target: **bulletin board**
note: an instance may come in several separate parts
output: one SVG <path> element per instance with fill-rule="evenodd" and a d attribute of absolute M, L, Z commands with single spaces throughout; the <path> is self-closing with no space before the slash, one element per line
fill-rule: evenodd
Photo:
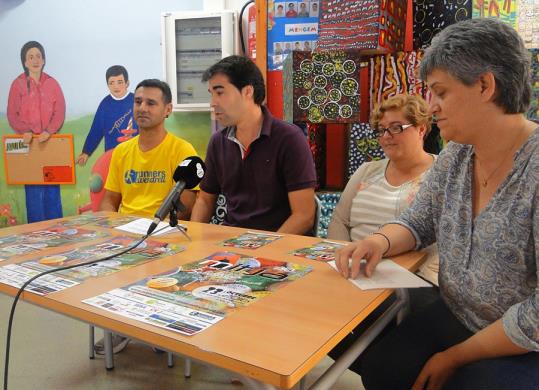
<path fill-rule="evenodd" d="M 51 135 L 50 139 L 42 143 L 38 142 L 36 135 L 29 145 L 23 144 L 21 135 L 4 135 L 2 139 L 3 153 L 6 180 L 7 184 L 15 185 L 22 184 L 75 184 L 74 156 L 73 135 L 69 134 L 64 134 L 60 135 Z"/>

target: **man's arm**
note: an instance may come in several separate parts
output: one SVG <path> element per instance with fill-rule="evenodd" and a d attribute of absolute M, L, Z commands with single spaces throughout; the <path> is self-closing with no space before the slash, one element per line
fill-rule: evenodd
<path fill-rule="evenodd" d="M 217 198 L 217 195 L 208 193 L 202 190 L 200 190 L 193 208 L 191 216 L 191 221 L 207 223 L 209 222 L 215 210 L 215 206 Z"/>
<path fill-rule="evenodd" d="M 196 191 L 190 190 L 184 190 L 181 195 L 180 198 L 181 201 L 185 207 L 186 208 L 184 212 L 180 213 L 178 213 L 178 219 L 185 220 L 189 220 L 190 217 L 197 197 L 196 195 Z"/>
<path fill-rule="evenodd" d="M 288 197 L 291 210 L 291 214 L 288 219 L 284 222 L 278 230 L 278 232 L 282 233 L 297 234 L 302 235 L 309 231 L 314 226 L 315 212 L 314 188 L 307 188 L 305 189 L 288 192 Z"/>
<path fill-rule="evenodd" d="M 105 190 L 105 193 L 99 208 L 100 211 L 112 211 L 117 212 L 119 209 L 121 202 L 122 197 L 121 193 L 116 192 L 108 190 Z"/>

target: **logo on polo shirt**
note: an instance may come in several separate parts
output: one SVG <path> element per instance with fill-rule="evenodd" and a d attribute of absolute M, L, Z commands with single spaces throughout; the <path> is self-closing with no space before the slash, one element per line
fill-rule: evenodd
<path fill-rule="evenodd" d="M 157 183 L 164 183 L 166 180 L 166 173 L 164 170 L 156 171 L 137 171 L 132 169 L 126 171 L 124 175 L 124 180 L 126 184 L 134 184 Z"/>

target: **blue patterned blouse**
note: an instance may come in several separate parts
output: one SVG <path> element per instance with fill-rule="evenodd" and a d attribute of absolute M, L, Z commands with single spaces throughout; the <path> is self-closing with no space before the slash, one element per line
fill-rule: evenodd
<path fill-rule="evenodd" d="M 418 248 L 426 247 L 436 241 L 438 245 L 440 261 L 439 282 L 441 294 L 450 309 L 470 331 L 476 332 L 501 318 L 506 335 L 516 344 L 528 350 L 539 351 L 539 289 L 538 285 L 539 257 L 539 127 L 530 136 L 526 142 L 515 154 L 513 168 L 486 206 L 474 219 L 472 211 L 473 146 L 449 143 L 429 172 L 420 190 L 410 208 L 403 212 L 396 222 L 410 229 L 416 240 Z"/>

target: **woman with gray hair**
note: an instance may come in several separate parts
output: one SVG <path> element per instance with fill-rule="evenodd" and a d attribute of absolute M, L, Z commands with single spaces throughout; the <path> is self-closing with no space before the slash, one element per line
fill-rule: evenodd
<path fill-rule="evenodd" d="M 337 254 L 336 264 L 344 277 L 358 277 L 361 259 L 366 260 L 365 274 L 371 276 L 384 253 L 386 257 L 437 243 L 440 257 L 439 283 L 441 298 L 421 312 L 410 316 L 384 338 L 367 350 L 360 363 L 360 373 L 366 389 L 539 389 L 539 288 L 537 283 L 539 268 L 539 128 L 524 117 L 531 96 L 530 55 L 516 31 L 496 19 L 474 19 L 457 23 L 444 29 L 425 52 L 420 71 L 432 94 L 430 106 L 443 138 L 450 141 L 428 174 L 412 205 L 395 220 L 364 240 L 352 243 Z"/>

